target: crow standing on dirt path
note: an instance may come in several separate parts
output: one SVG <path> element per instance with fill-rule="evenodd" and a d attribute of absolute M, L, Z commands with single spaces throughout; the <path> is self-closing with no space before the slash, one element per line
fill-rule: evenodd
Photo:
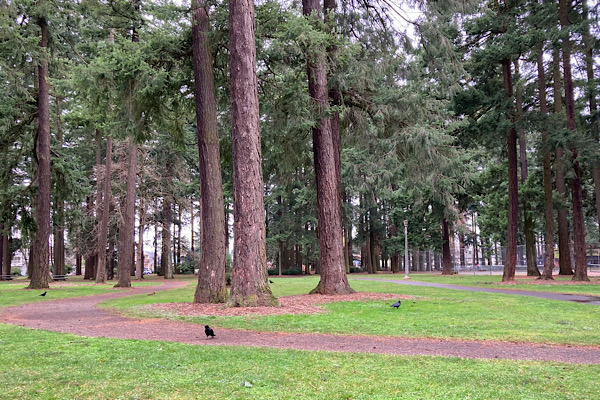
<path fill-rule="evenodd" d="M 401 303 L 401 301 L 397 301 L 397 302 L 390 306 L 391 307 L 395 307 L 397 309 L 400 307 Z"/>
<path fill-rule="evenodd" d="M 205 325 L 205 333 L 207 337 L 213 337 L 214 339 L 215 335 L 213 329 L 211 328 L 207 325 Z"/>
<path fill-rule="evenodd" d="M 41 295 L 40 293 L 40 296 L 46 296 L 47 292 L 46 290 L 45 293 L 44 291 Z"/>

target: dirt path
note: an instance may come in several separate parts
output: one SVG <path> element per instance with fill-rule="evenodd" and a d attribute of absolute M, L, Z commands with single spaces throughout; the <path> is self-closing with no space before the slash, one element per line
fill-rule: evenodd
<path fill-rule="evenodd" d="M 83 336 L 166 341 L 205 345 L 221 345 L 332 351 L 377 353 L 403 355 L 432 355 L 487 359 L 504 359 L 550 361 L 570 363 L 600 364 L 600 347 L 521 344 L 506 342 L 488 342 L 460 340 L 445 340 L 331 335 L 319 334 L 266 333 L 226 329 L 215 327 L 216 338 L 208 340 L 204 337 L 203 327 L 195 324 L 155 319 L 133 319 L 114 314 L 96 305 L 103 300 L 176 288 L 184 286 L 185 282 L 169 281 L 160 286 L 137 288 L 124 292 L 27 304 L 0 310 L 0 322 L 38 329 L 71 333 Z"/>

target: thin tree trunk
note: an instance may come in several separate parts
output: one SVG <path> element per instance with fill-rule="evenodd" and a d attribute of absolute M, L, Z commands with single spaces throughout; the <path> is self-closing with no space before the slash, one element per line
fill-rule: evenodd
<path fill-rule="evenodd" d="M 567 196 L 565 178 L 565 169 L 564 150 L 560 145 L 555 152 L 556 189 L 561 203 L 557 210 L 559 250 L 559 275 L 573 275 L 570 253 L 570 239 L 568 223 L 568 214 L 566 206 Z M 556 47 L 553 54 L 554 108 L 554 113 L 557 115 L 562 112 L 562 105 L 560 63 L 560 50 Z"/>
<path fill-rule="evenodd" d="M 554 214 L 553 197 L 550 144 L 548 138 L 549 135 L 547 125 L 548 111 L 546 91 L 546 84 L 543 55 L 543 42 L 539 45 L 537 58 L 538 78 L 538 87 L 540 106 L 540 112 L 542 120 L 542 127 L 543 165 L 544 203 L 545 230 L 544 235 L 545 246 L 544 253 L 544 270 L 541 278 L 547 280 L 553 280 L 552 273 L 554 266 L 554 248 L 555 244 L 554 231 Z"/>
<path fill-rule="evenodd" d="M 528 195 L 525 192 L 522 196 L 522 206 L 524 218 L 524 227 L 526 254 L 527 276 L 540 277 L 541 275 L 537 266 L 535 250 L 535 239 L 532 214 L 531 215 Z M 527 157 L 526 134 L 523 124 L 523 90 L 522 85 L 518 84 L 516 91 L 516 115 L 518 127 L 519 160 L 521 183 L 524 186 L 528 177 L 528 164 Z M 519 61 L 514 60 L 515 72 L 518 76 L 520 74 Z"/>
<path fill-rule="evenodd" d="M 107 278 L 109 280 L 113 280 L 114 278 L 115 256 L 115 241 L 114 236 L 111 235 L 111 236 L 108 241 L 109 242 L 108 246 L 107 263 L 108 267 Z"/>
<path fill-rule="evenodd" d="M 191 223 L 191 239 L 190 243 L 191 247 L 191 254 L 193 255 L 195 252 L 195 247 L 194 243 L 195 239 L 194 228 L 195 230 L 194 222 L 195 218 L 194 209 L 194 202 L 192 199 L 191 204 L 191 209 L 190 207 L 191 217 L 190 219 Z"/>
<path fill-rule="evenodd" d="M 154 249 L 153 266 L 153 271 L 154 273 L 158 273 L 160 271 L 157 271 L 158 267 L 158 223 L 155 222 L 154 227 L 154 236 L 153 245 Z"/>
<path fill-rule="evenodd" d="M 234 186 L 233 192 L 234 204 L 234 251 L 231 292 L 228 304 L 232 306 L 274 306 L 278 304 L 267 283 L 266 245 L 266 233 L 264 208 L 259 119 L 258 87 L 256 71 L 256 55 L 254 31 L 254 8 L 252 2 L 237 0 L 229 0 L 230 65 L 230 79 L 232 108 L 233 164 Z"/>
<path fill-rule="evenodd" d="M 38 80 L 39 84 L 38 101 L 38 130 L 37 141 L 38 189 L 37 218 L 37 227 L 36 231 L 30 284 L 27 288 L 34 289 L 49 288 L 49 236 L 51 231 L 50 222 L 51 193 L 50 140 L 49 99 L 49 74 L 47 57 L 49 56 L 48 47 L 48 23 L 44 17 L 39 17 L 37 22 L 41 32 L 41 36 L 39 44 L 41 54 L 38 66 Z"/>
<path fill-rule="evenodd" d="M 516 268 L 517 252 L 518 207 L 518 189 L 517 166 L 517 132 L 511 117 L 511 126 L 507 138 L 508 168 L 508 197 L 507 248 L 502 281 L 504 282 L 514 280 Z M 513 93 L 511 64 L 510 59 L 504 59 L 502 62 L 504 86 L 507 96 L 512 99 Z"/>
<path fill-rule="evenodd" d="M 133 251 L 135 220 L 136 179 L 137 169 L 137 146 L 132 137 L 129 142 L 127 175 L 126 182 L 126 195 L 121 209 L 122 215 L 122 223 L 119 229 L 119 256 L 117 268 L 117 277 L 118 281 L 115 287 L 131 287 L 131 275 L 133 255 Z"/>
<path fill-rule="evenodd" d="M 586 68 L 587 86 L 587 91 L 590 113 L 590 129 L 592 138 L 596 144 L 600 142 L 600 130 L 598 114 L 598 109 L 596 96 L 597 90 L 597 84 L 594 78 L 594 51 L 597 40 L 590 32 L 590 25 L 592 22 L 589 18 L 589 14 L 587 2 L 583 1 L 582 4 L 584 20 L 588 23 L 583 34 L 583 38 Z M 600 230 L 600 161 L 594 159 L 593 164 L 593 174 L 596 210 L 598 226 Z M 600 241 L 600 233 L 599 238 Z"/>
<path fill-rule="evenodd" d="M 144 279 L 144 267 L 145 263 L 144 252 L 144 233 L 146 221 L 147 202 L 144 196 L 140 196 L 139 215 L 138 238 L 138 260 L 136 268 L 136 279 L 140 280 Z M 140 174 L 140 187 L 143 183 L 143 174 Z M 143 163 L 140 168 L 143 172 Z"/>
<path fill-rule="evenodd" d="M 1 266 L 0 270 L 2 274 L 7 275 L 11 275 L 11 251 L 10 247 L 11 241 L 10 237 L 7 235 L 2 235 L 0 238 L 1 239 L 0 244 L 1 249 L 0 252 L 0 260 Z"/>
<path fill-rule="evenodd" d="M 579 151 L 574 140 L 570 140 L 570 160 L 574 173 L 571 182 L 571 189 L 573 213 L 572 217 L 573 223 L 575 269 L 573 279 L 575 281 L 589 281 L 587 269 L 585 233 L 581 181 L 582 173 L 578 158 Z M 563 59 L 563 67 L 567 124 L 567 129 L 575 133 L 576 129 L 575 108 L 574 92 L 573 85 L 571 65 L 571 43 L 569 37 L 565 36 L 562 41 Z M 561 30 L 567 30 L 569 25 L 568 14 L 569 10 L 566 0 L 559 0 L 559 15 Z"/>
<path fill-rule="evenodd" d="M 343 263 L 343 256 L 342 219 L 339 181 L 336 166 L 336 143 L 329 118 L 322 118 L 312 131 L 313 135 L 313 149 L 317 192 L 319 241 L 320 245 L 320 282 L 310 293 L 333 294 L 346 294 L 355 292 L 349 285 Z M 317 115 L 323 114 L 329 107 L 329 102 L 325 64 L 326 54 L 324 48 L 321 52 L 315 52 L 307 55 L 308 67 L 309 92 Z M 303 0 L 303 14 L 312 18 L 322 18 L 322 11 L 318 0 Z"/>
<path fill-rule="evenodd" d="M 172 265 L 171 242 L 172 211 L 172 203 L 169 195 L 166 195 L 163 201 L 163 219 L 162 234 L 161 273 L 165 279 L 173 279 Z"/>
<path fill-rule="evenodd" d="M 0 274 L 6 275 L 10 274 L 10 270 L 7 274 L 6 269 L 4 263 L 5 243 L 4 244 L 5 239 L 5 235 L 3 233 L 4 225 L 0 223 Z"/>
<path fill-rule="evenodd" d="M 75 271 L 75 275 L 78 276 L 82 275 L 82 255 L 78 248 L 75 255 L 76 262 Z"/>
<path fill-rule="evenodd" d="M 112 161 L 112 138 L 108 135 L 106 146 L 106 159 L 104 181 L 104 191 L 102 204 L 98 204 L 98 213 L 101 217 L 99 223 L 98 245 L 97 249 L 98 257 L 98 265 L 96 273 L 96 283 L 105 283 L 106 267 L 106 251 L 108 231 L 108 227 L 110 215 L 110 200 L 112 196 L 111 191 Z"/>

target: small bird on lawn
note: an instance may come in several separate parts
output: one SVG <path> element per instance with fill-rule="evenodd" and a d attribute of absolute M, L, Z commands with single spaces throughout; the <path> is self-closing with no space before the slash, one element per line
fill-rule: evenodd
<path fill-rule="evenodd" d="M 207 325 L 205 325 L 205 333 L 207 337 L 213 337 L 214 339 L 215 335 L 213 329 L 211 328 Z"/>
<path fill-rule="evenodd" d="M 273 281 L 269 279 L 269 283 L 273 284 L 274 282 Z"/>
<path fill-rule="evenodd" d="M 40 296 L 46 296 L 47 292 L 46 290 L 45 293 L 44 291 L 41 295 L 40 293 Z"/>
<path fill-rule="evenodd" d="M 401 301 L 398 301 L 396 302 L 392 305 L 389 307 L 395 307 L 397 309 L 400 307 L 401 303 Z"/>

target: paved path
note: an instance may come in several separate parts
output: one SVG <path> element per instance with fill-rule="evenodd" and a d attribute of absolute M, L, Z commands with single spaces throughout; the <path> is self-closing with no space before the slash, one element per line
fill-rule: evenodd
<path fill-rule="evenodd" d="M 373 278 L 354 278 L 352 279 L 379 281 L 405 285 L 430 287 L 477 292 L 481 292 L 527 296 L 553 300 L 566 301 L 596 305 L 600 305 L 600 297 L 587 295 L 563 293 L 547 292 L 531 291 L 507 289 L 496 289 L 492 288 L 468 286 L 436 283 L 397 279 Z"/>
<path fill-rule="evenodd" d="M 401 355 L 431 355 L 485 359 L 504 359 L 550 361 L 570 363 L 600 364 L 600 346 L 564 346 L 524 344 L 505 342 L 453 340 L 328 335 L 322 334 L 303 334 L 260 332 L 215 328 L 216 338 L 208 340 L 204 337 L 202 325 L 157 319 L 138 319 L 126 318 L 96 306 L 103 300 L 176 288 L 184 286 L 184 282 L 168 281 L 164 285 L 132 289 L 128 291 L 87 297 L 47 301 L 0 309 L 0 323 L 8 323 L 38 329 L 71 333 L 83 336 L 166 341 L 205 345 L 251 346 L 271 348 L 375 353 Z"/>

